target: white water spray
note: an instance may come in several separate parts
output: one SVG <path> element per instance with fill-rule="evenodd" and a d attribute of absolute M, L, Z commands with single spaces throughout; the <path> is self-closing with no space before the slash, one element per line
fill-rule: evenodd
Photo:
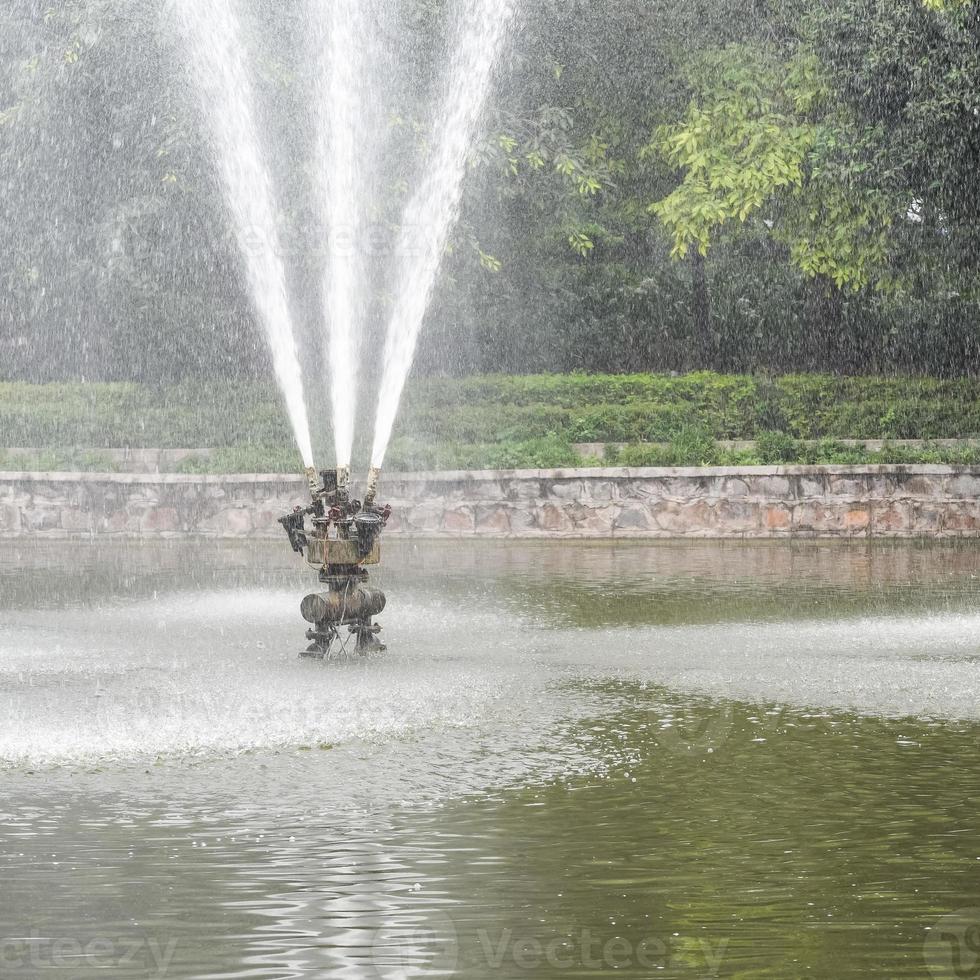
<path fill-rule="evenodd" d="M 402 394 L 413 361 L 420 332 L 448 239 L 457 217 L 468 153 L 488 94 L 494 68 L 514 12 L 515 0 L 466 0 L 460 4 L 458 39 L 452 58 L 434 136 L 435 154 L 427 167 L 421 185 L 408 204 L 403 218 L 397 254 L 404 256 L 394 310 L 389 323 L 372 455 L 372 467 L 382 467 Z"/>
<path fill-rule="evenodd" d="M 312 0 L 313 17 L 312 30 L 321 63 L 316 97 L 318 130 L 318 170 L 324 187 L 321 197 L 325 225 L 329 233 L 324 288 L 325 317 L 327 329 L 325 348 L 330 386 L 337 468 L 350 467 L 353 452 L 362 314 L 363 309 L 358 241 L 363 215 L 364 167 L 357 157 L 358 143 L 366 153 L 365 139 L 359 138 L 365 111 L 358 93 L 368 76 L 361 55 L 369 33 L 363 10 L 364 0 Z"/>
<path fill-rule="evenodd" d="M 212 132 L 214 146 L 254 298 L 272 352 L 274 366 L 305 466 L 313 466 L 313 453 L 302 378 L 287 295 L 286 277 L 282 262 L 271 178 L 262 158 L 252 103 L 252 95 L 237 18 L 228 0 L 175 0 L 174 7 L 186 40 L 190 64 Z"/>

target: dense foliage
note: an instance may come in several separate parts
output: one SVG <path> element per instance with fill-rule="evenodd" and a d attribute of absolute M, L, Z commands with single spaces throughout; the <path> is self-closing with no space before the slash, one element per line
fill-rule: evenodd
<path fill-rule="evenodd" d="M 959 440 L 980 438 L 980 379 L 853 378 L 821 375 L 798 375 L 769 378 L 703 372 L 689 375 L 590 375 L 474 376 L 453 380 L 417 379 L 410 387 L 387 467 L 393 470 L 580 466 L 577 443 L 624 443 L 631 448 L 606 455 L 606 461 L 632 465 L 694 465 L 704 463 L 811 462 L 974 462 L 978 451 L 942 445 L 911 450 L 895 445 L 871 452 L 841 444 L 841 440 Z M 192 458 L 183 464 L 184 471 L 297 471 L 301 468 L 275 388 L 262 383 L 156 386 L 129 384 L 0 384 L 0 428 L 8 446 L 47 447 L 45 468 L 112 469 L 111 461 L 97 448 L 212 448 L 213 458 Z M 734 449 L 717 445 L 726 440 L 753 440 L 755 447 Z"/>
<path fill-rule="evenodd" d="M 958 0 L 715 0 L 690 5 L 664 0 L 542 0 L 526 5 L 473 158 L 461 220 L 424 335 L 420 372 L 730 370 L 969 374 L 980 364 L 980 7 Z M 0 377 L 36 380 L 266 377 L 268 368 L 166 3 L 99 0 L 8 0 L 0 10 Z M 281 222 L 298 318 L 315 338 L 323 239 L 311 202 L 311 52 L 300 4 L 241 0 L 282 208 Z M 425 160 L 429 89 L 442 61 L 448 0 L 403 0 L 377 39 L 392 84 L 379 91 L 390 120 L 376 227 L 362 247 L 378 257 L 374 323 L 385 322 L 387 253 L 408 190 Z"/>

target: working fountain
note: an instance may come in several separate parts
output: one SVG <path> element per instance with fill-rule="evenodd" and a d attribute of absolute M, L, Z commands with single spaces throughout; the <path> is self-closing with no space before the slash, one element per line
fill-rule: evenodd
<path fill-rule="evenodd" d="M 457 9 L 448 65 L 431 113 L 430 156 L 401 219 L 396 268 L 388 271 L 396 287 L 386 332 L 367 491 L 363 502 L 352 498 L 350 486 L 368 275 L 356 249 L 327 248 L 323 274 L 325 372 L 329 382 L 336 461 L 334 470 L 318 471 L 314 463 L 310 419 L 276 223 L 277 206 L 270 170 L 263 154 L 235 0 L 174 0 L 189 67 L 211 135 L 211 145 L 241 247 L 255 306 L 264 326 L 278 380 L 304 464 L 312 500 L 280 519 L 292 546 L 316 570 L 327 591 L 306 596 L 301 607 L 311 645 L 302 655 L 322 659 L 347 649 L 338 630 L 345 625 L 356 638 L 355 649 L 359 654 L 383 649 L 374 619 L 387 605 L 383 592 L 366 586 L 368 567 L 380 563 L 380 537 L 391 511 L 375 505 L 384 460 L 442 259 L 457 219 L 468 156 L 515 10 L 515 0 L 464 0 Z M 358 149 L 372 145 L 365 89 L 376 93 L 383 68 L 372 63 L 366 4 L 359 0 L 310 0 L 309 31 L 319 51 L 316 79 L 317 181 L 325 228 L 341 228 L 355 239 L 370 208 L 372 187 Z M 265 247 L 253 248 L 256 231 Z"/>
<path fill-rule="evenodd" d="M 55 538 L 25 507 L 25 535 L 0 535 L 0 869 L 0 976 L 253 976 L 402 979 L 427 976 L 719 976 L 976 977 L 980 958 L 976 743 L 980 736 L 980 566 L 975 540 L 713 540 L 385 541 L 384 451 L 458 201 L 466 154 L 505 28 L 499 3 L 452 0 L 461 17 L 432 112 L 430 171 L 408 195 L 403 224 L 425 223 L 423 251 L 410 250 L 370 278 L 357 257 L 330 248 L 308 279 L 323 295 L 302 304 L 280 236 L 277 174 L 237 20 L 246 0 L 169 0 L 178 19 L 257 319 L 263 326 L 306 473 L 282 525 L 312 584 L 300 607 L 309 631 L 304 661 L 290 647 L 297 571 L 293 554 L 260 541 L 176 540 L 171 529 L 131 542 L 123 532 Z M 308 9 L 310 46 L 324 59 L 315 79 L 314 159 L 324 226 L 362 227 L 375 184 L 364 168 L 366 81 L 381 71 L 365 41 L 373 0 L 254 0 L 277 17 Z M 37 193 L 4 201 L 37 219 L 21 235 L 24 255 L 66 223 L 46 193 L 66 180 L 83 102 L 99 120 L 99 150 L 112 144 L 111 73 L 73 72 L 34 0 L 7 0 L 24 11 L 30 63 L 10 63 L 31 98 L 42 84 L 32 56 L 47 47 L 79 104 L 78 119 L 54 114 L 57 168 L 42 167 L 34 132 L 17 162 Z M 79 497 L 110 507 L 124 478 L 6 475 L 17 489 L 34 481 L 72 518 Z M 357 403 L 377 402 L 373 451 L 366 487 L 350 450 Z M 386 337 L 372 338 L 366 303 L 377 279 L 391 283 Z M 159 497 L 226 492 L 211 479 L 163 477 Z M 73 238 L 59 275 L 71 281 L 96 269 Z M 399 614 L 377 632 L 387 601 L 375 574 L 383 554 Z M 110 34 L 137 4 L 94 1 Z M 335 458 L 317 468 L 329 419 L 316 397 L 332 407 Z M 116 185 L 116 156 L 77 177 Z M 316 670 L 319 660 L 360 652 L 357 663 Z M 314 308 L 321 350 L 300 332 Z M 565 2 L 555 4 L 556 31 L 574 24 Z M 666 5 L 634 6 L 657 23 Z M 859 482 L 834 475 L 843 500 Z M 159 493 L 137 476 L 141 502 Z M 81 316 L 116 312 L 77 304 Z M 941 480 L 973 486 L 965 471 Z M 50 4 L 55 16 L 82 5 Z"/>

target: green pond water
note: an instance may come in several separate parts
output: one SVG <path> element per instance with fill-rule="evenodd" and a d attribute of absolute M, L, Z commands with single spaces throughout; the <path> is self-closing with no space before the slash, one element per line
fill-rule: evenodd
<path fill-rule="evenodd" d="M 980 977 L 980 548 L 974 543 L 388 543 L 380 582 L 389 594 L 384 655 L 333 664 L 303 662 L 299 600 L 313 585 L 310 574 L 279 546 L 6 543 L 0 555 L 0 976 L 239 978 L 578 977 Z"/>

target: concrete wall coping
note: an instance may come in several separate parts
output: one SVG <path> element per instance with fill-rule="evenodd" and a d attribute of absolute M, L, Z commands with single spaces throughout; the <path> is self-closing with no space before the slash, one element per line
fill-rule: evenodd
<path fill-rule="evenodd" d="M 634 468 L 612 467 L 521 470 L 446 471 L 383 474 L 382 481 L 406 483 L 461 483 L 508 480 L 586 480 L 731 477 L 838 475 L 879 475 L 980 476 L 980 465 L 898 464 L 838 464 L 828 465 L 665 467 Z M 184 485 L 267 484 L 306 486 L 303 475 L 281 474 L 199 474 L 0 471 L 0 481 L 30 483 L 103 483 L 125 485 Z"/>

